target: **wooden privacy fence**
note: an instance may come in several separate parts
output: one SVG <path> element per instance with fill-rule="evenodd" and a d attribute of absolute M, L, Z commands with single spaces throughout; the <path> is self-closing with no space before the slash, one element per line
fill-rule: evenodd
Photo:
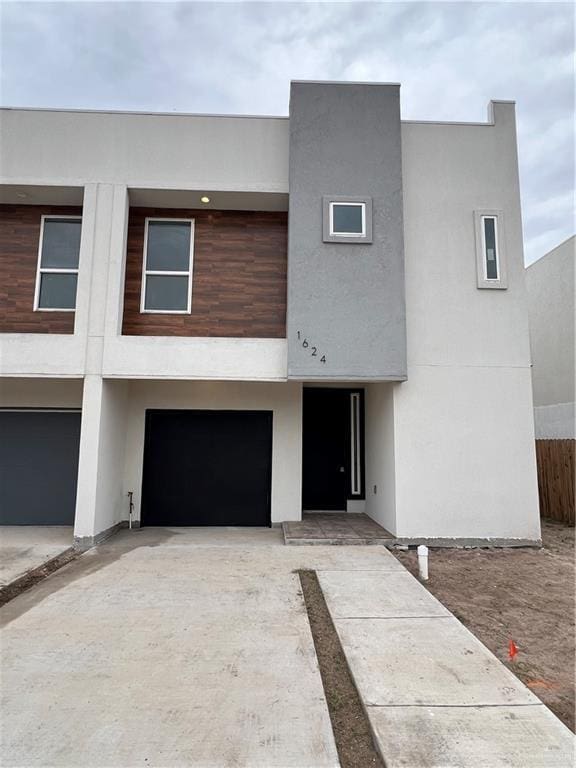
<path fill-rule="evenodd" d="M 546 440 L 536 440 L 536 449 L 540 506 L 541 516 L 563 522 L 573 526 L 575 522 L 575 449 L 576 441 L 571 439 L 554 439 Z"/>

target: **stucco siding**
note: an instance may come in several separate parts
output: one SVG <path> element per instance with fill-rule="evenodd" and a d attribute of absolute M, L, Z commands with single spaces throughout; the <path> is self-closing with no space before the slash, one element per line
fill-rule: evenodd
<path fill-rule="evenodd" d="M 539 529 L 526 291 L 525 287 L 514 106 L 505 102 L 493 104 L 494 126 L 407 124 L 402 125 L 404 190 L 408 381 L 394 387 L 394 420 L 397 536 L 522 538 L 538 540 Z M 504 291 L 477 288 L 474 210 L 499 209 L 504 215 L 508 287 Z"/>
<path fill-rule="evenodd" d="M 290 117 L 290 190 L 288 288 L 288 378 L 335 380 L 402 380 L 406 375 L 406 349 L 404 287 L 402 193 L 402 170 L 399 85 L 292 83 Z M 323 197 L 328 202 L 335 197 L 344 200 L 365 199 L 367 219 L 372 215 L 371 237 L 352 243 L 348 237 L 339 242 L 323 239 L 325 229 Z"/>
<path fill-rule="evenodd" d="M 576 427 L 574 420 L 575 382 L 575 281 L 576 237 L 571 237 L 526 269 L 526 278 L 529 300 L 530 336 L 533 368 L 532 373 L 537 437 L 548 438 L 574 438 Z"/>
<path fill-rule="evenodd" d="M 0 111 L 0 154 L 2 158 L 1 177 L 4 183 L 76 185 L 90 182 L 125 184 L 130 187 L 181 189 L 238 190 L 265 192 L 288 192 L 288 120 L 284 118 L 236 117 L 201 115 L 184 115 L 4 109 Z"/>
<path fill-rule="evenodd" d="M 385 383 L 371 383 L 365 389 L 365 471 L 366 513 L 392 534 L 396 534 L 398 526 L 396 512 L 396 483 L 394 417 L 394 390 L 401 384 Z"/>
<path fill-rule="evenodd" d="M 529 368 L 416 366 L 411 370 L 409 381 L 394 388 L 397 535 L 401 537 L 512 538 L 539 540 L 540 531 L 530 376 Z"/>

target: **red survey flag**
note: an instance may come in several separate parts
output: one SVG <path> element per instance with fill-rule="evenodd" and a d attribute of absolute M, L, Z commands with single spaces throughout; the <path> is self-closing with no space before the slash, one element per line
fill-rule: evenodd
<path fill-rule="evenodd" d="M 509 644 L 509 658 L 512 662 L 513 661 L 518 652 L 518 648 L 512 639 L 510 639 Z"/>

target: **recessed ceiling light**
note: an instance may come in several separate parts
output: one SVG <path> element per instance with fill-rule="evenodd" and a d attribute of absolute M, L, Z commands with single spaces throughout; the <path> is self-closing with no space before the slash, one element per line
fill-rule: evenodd
<path fill-rule="evenodd" d="M 210 198 L 207 196 L 202 196 L 200 199 L 202 203 L 206 204 L 210 202 Z"/>

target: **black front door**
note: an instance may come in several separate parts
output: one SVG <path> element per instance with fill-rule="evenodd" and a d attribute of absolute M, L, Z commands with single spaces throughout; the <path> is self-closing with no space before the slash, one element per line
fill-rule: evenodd
<path fill-rule="evenodd" d="M 361 430 L 360 416 L 356 422 L 351 417 L 355 407 L 351 405 L 351 391 L 347 389 L 329 388 L 304 388 L 303 396 L 303 510 L 346 510 L 348 498 L 363 498 L 359 475 L 361 462 L 361 435 L 359 431 L 358 440 L 352 440 L 352 429 Z M 356 487 L 352 488 L 352 466 L 357 473 L 353 476 Z M 358 397 L 362 394 L 355 391 L 354 396 Z"/>
<path fill-rule="evenodd" d="M 271 453 L 272 449 L 272 413 L 265 411 L 181 411 L 147 410 L 142 503 L 142 526 L 270 526 Z"/>

